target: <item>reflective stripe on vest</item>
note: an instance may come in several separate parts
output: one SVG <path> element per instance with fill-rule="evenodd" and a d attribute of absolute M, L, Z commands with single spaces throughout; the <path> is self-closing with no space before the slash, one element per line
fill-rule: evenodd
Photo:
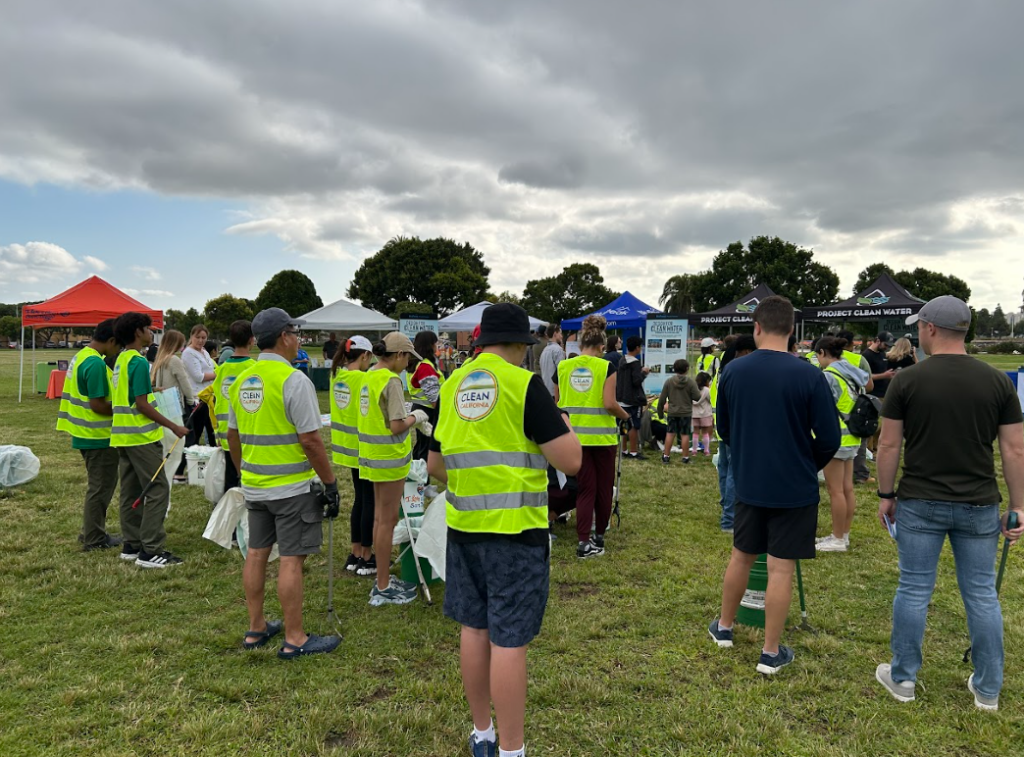
<path fill-rule="evenodd" d="M 243 486 L 259 489 L 267 489 L 305 482 L 313 478 L 314 472 L 299 441 L 297 430 L 286 416 L 284 401 L 284 383 L 297 371 L 289 365 L 275 360 L 260 360 L 249 363 L 230 386 L 229 399 L 235 415 L 241 447 L 241 482 Z"/>
<path fill-rule="evenodd" d="M 389 381 L 397 376 L 389 370 L 381 368 L 363 373 L 363 382 L 358 394 L 357 415 L 359 460 L 359 475 L 362 480 L 384 482 L 404 480 L 409 472 L 412 456 L 412 440 L 410 430 L 397 435 L 391 433 L 390 424 L 380 409 L 380 399 Z"/>
<path fill-rule="evenodd" d="M 76 438 L 100 440 L 110 440 L 113 417 L 100 415 L 92 410 L 89 398 L 82 393 L 78 383 L 78 370 L 89 360 L 98 360 L 102 362 L 107 376 L 107 392 L 104 398 L 109 401 L 111 397 L 110 383 L 112 372 L 106 365 L 100 353 L 90 347 L 86 347 L 76 354 L 69 366 L 61 399 L 56 428 L 67 433 Z"/>
<path fill-rule="evenodd" d="M 125 447 L 138 446 L 161 441 L 163 434 L 161 427 L 142 414 L 132 401 L 131 405 L 128 399 L 130 388 L 129 364 L 133 360 L 140 360 L 145 363 L 148 376 L 149 365 L 144 356 L 136 350 L 125 350 L 118 356 L 112 376 L 113 393 L 112 391 L 113 419 L 111 431 L 111 447 Z M 150 405 L 155 407 L 155 395 L 151 392 L 145 397 Z"/>
<path fill-rule="evenodd" d="M 530 530 L 547 528 L 547 463 L 538 445 L 526 438 L 523 429 L 527 388 L 533 373 L 510 364 L 492 353 L 481 353 L 465 371 L 455 373 L 442 389 L 435 437 L 440 442 L 448 475 L 447 525 L 455 530 L 472 533 L 518 534 Z"/>
<path fill-rule="evenodd" d="M 332 459 L 335 464 L 354 469 L 359 467 L 358 418 L 359 414 L 359 398 L 366 374 L 362 371 L 339 368 L 332 379 L 331 390 L 331 441 Z"/>
<path fill-rule="evenodd" d="M 847 379 L 837 370 L 830 366 L 824 371 L 833 375 L 839 383 L 843 393 L 836 405 L 838 411 L 840 428 L 842 436 L 841 447 L 859 446 L 861 442 L 860 438 L 856 437 L 848 432 L 847 419 L 854 406 L 856 397 L 852 391 Z"/>
<path fill-rule="evenodd" d="M 422 388 L 416 388 L 412 387 L 410 378 L 409 389 L 411 399 L 417 403 L 434 407 L 437 403 L 432 403 L 427 400 L 425 393 Z M 425 359 L 424 361 L 434 369 L 437 375 L 439 387 L 444 386 L 445 380 L 443 373 L 438 369 L 436 364 L 433 360 Z"/>
<path fill-rule="evenodd" d="M 230 400 L 230 388 L 240 374 L 252 366 L 254 361 L 250 358 L 244 361 L 232 362 L 230 359 L 217 367 L 213 383 L 215 394 L 215 415 L 216 437 L 219 444 L 224 450 L 228 450 L 227 438 Z"/>
<path fill-rule="evenodd" d="M 608 376 L 608 361 L 596 356 L 583 355 L 561 361 L 558 366 L 559 407 L 569 413 L 571 425 L 583 446 L 611 446 L 617 443 L 616 419 L 604 406 L 604 386 Z"/>

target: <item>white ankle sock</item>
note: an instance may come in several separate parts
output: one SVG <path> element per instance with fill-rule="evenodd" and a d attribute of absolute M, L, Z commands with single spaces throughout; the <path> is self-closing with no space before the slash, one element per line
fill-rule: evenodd
<path fill-rule="evenodd" d="M 727 627 L 721 624 L 719 620 L 718 625 L 719 630 L 725 631 L 729 631 L 733 629 L 731 625 Z"/>
<path fill-rule="evenodd" d="M 499 757 L 525 757 L 525 744 L 521 749 L 515 750 L 510 751 L 499 748 Z"/>
<path fill-rule="evenodd" d="M 779 653 L 778 649 L 775 653 L 768 652 L 766 649 L 762 648 L 762 653 L 766 655 L 772 657 L 777 657 Z"/>
<path fill-rule="evenodd" d="M 487 729 L 482 731 L 477 729 L 474 724 L 473 736 L 474 735 L 478 741 L 495 742 L 496 738 L 493 721 L 492 719 Z"/>

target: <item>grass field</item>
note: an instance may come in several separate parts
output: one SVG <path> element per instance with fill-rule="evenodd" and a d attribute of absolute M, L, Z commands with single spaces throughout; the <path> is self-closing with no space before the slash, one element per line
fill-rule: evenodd
<path fill-rule="evenodd" d="M 469 724 L 458 669 L 458 627 L 441 613 L 442 586 L 435 589 L 435 606 L 368 607 L 369 581 L 338 572 L 335 601 L 344 626 L 344 643 L 332 656 L 289 662 L 278 661 L 272 649 L 244 653 L 239 646 L 246 624 L 239 557 L 200 538 L 211 508 L 196 487 L 174 487 L 167 545 L 187 562 L 167 571 L 141 571 L 109 553 L 81 553 L 76 542 L 86 473 L 67 438 L 53 431 L 57 404 L 31 393 L 17 405 L 16 352 L 0 354 L 0 444 L 27 444 L 43 462 L 39 479 L 0 498 L 0 753 L 7 755 L 281 754 L 286 755 L 463 755 Z M 850 553 L 826 555 L 804 566 L 810 621 L 821 633 L 788 632 L 797 663 L 771 681 L 755 673 L 761 633 L 741 629 L 735 649 L 719 651 L 708 638 L 705 626 L 715 615 L 731 541 L 719 532 L 716 475 L 709 461 L 666 469 L 654 460 L 625 463 L 621 528 L 609 533 L 607 555 L 587 562 L 576 561 L 574 532 L 561 526 L 553 549 L 551 597 L 543 631 L 531 648 L 527 738 L 531 755 L 1012 755 L 1021 753 L 1024 623 L 1021 553 L 1012 553 L 1003 594 L 1008 656 L 1000 713 L 976 712 L 964 683 L 970 671 L 961 661 L 967 629 L 947 547 L 929 620 L 918 702 L 898 706 L 873 680 L 875 664 L 888 660 L 888 627 L 897 574 L 896 547 L 875 519 L 874 487 L 861 489 Z M 325 557 L 307 561 L 307 629 L 324 632 Z M 336 568 L 345 557 L 348 522 L 344 510 L 336 531 Z M 280 617 L 271 586 L 269 617 Z M 820 533 L 827 529 L 827 508 L 823 505 Z"/>

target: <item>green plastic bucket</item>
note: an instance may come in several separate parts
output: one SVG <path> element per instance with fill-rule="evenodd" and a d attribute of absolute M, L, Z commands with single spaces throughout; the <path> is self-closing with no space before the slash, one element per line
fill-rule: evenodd
<path fill-rule="evenodd" d="M 768 583 L 767 554 L 760 554 L 752 567 L 748 581 L 748 586 L 741 601 L 736 617 L 736 622 L 744 625 L 765 628 L 765 596 Z"/>

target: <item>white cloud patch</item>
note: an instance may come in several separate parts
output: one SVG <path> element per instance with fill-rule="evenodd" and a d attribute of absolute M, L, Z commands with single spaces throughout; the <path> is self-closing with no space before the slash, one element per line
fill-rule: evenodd
<path fill-rule="evenodd" d="M 522 0 L 501 4 L 462 0 L 327 0 L 142 3 L 60 0 L 14 0 L 0 32 L 0 177 L 27 184 L 46 182 L 99 189 L 141 188 L 173 196 L 227 198 L 246 205 L 246 215 L 225 229 L 232 236 L 267 235 L 341 281 L 394 234 L 453 237 L 483 250 L 498 292 L 582 259 L 599 262 L 610 286 L 653 300 L 667 276 L 704 269 L 727 243 L 769 233 L 809 247 L 840 273 L 845 296 L 860 269 L 882 259 L 897 268 L 919 265 L 957 274 L 972 284 L 978 307 L 1018 301 L 1024 240 L 1024 111 L 1017 105 L 1024 50 L 1017 37 L 1024 20 L 1024 3 L 821 3 L 657 4 L 650 13 L 620 2 Z M 771 44 L 738 44 L 736 40 L 771 40 Z"/>
<path fill-rule="evenodd" d="M 61 246 L 46 242 L 33 241 L 23 244 L 11 244 L 0 247 L 0 282 L 35 283 L 64 278 L 68 275 L 76 273 L 82 268 L 82 263 Z"/>
<path fill-rule="evenodd" d="M 150 297 L 171 298 L 175 297 L 175 293 L 164 290 L 154 289 L 146 289 L 124 288 L 121 290 L 133 297 Z"/>
<path fill-rule="evenodd" d="M 86 255 L 82 258 L 83 262 L 91 269 L 95 271 L 100 271 L 100 272 L 108 270 L 109 266 L 103 261 L 95 257 Z"/>
<path fill-rule="evenodd" d="M 151 267 L 133 265 L 129 269 L 139 277 L 146 280 L 157 281 L 162 278 L 160 272 Z"/>

